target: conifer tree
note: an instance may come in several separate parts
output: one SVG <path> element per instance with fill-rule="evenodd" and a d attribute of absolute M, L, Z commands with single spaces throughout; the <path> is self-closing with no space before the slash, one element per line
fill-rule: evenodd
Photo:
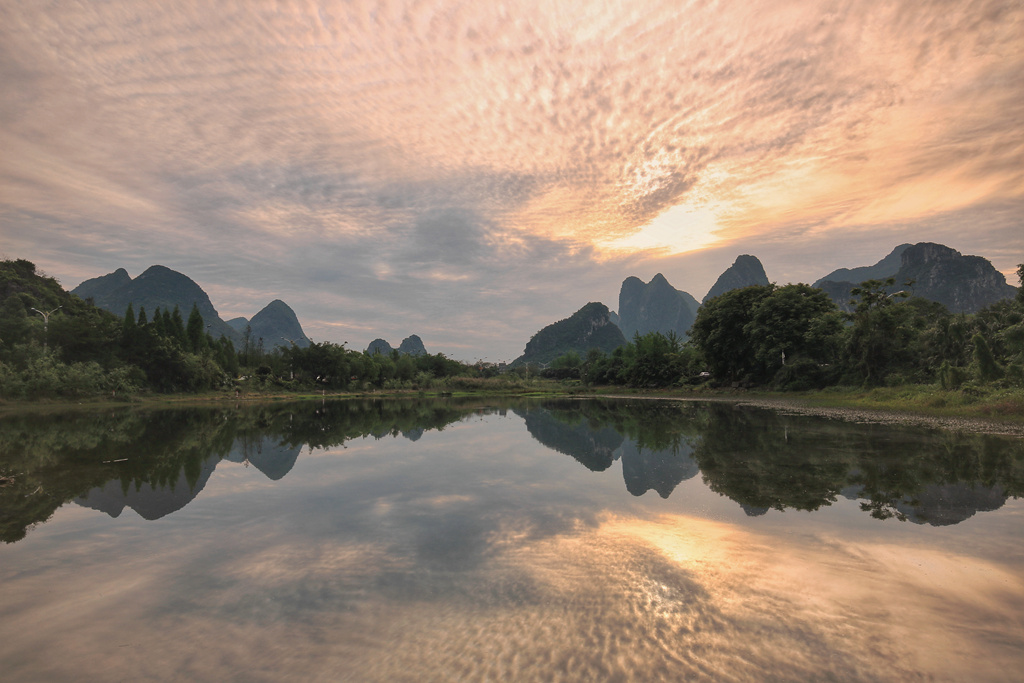
<path fill-rule="evenodd" d="M 186 334 L 190 350 L 195 353 L 200 353 L 205 345 L 205 337 L 204 322 L 196 304 L 194 304 L 189 317 L 186 330 Z"/>

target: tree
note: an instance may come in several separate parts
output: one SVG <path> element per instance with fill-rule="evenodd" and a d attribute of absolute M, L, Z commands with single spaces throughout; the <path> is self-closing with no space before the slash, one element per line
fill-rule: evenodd
<path fill-rule="evenodd" d="M 204 322 L 197 305 L 194 303 L 189 317 L 186 329 L 186 334 L 188 341 L 188 347 L 194 353 L 200 353 L 205 346 L 205 335 Z"/>
<path fill-rule="evenodd" d="M 774 375 L 782 366 L 798 359 L 808 359 L 817 364 L 833 363 L 837 358 L 839 341 L 843 327 L 840 310 L 824 291 L 805 284 L 790 284 L 776 289 L 756 304 L 750 320 L 744 327 L 744 332 L 748 335 L 755 357 L 764 371 L 764 380 Z"/>
<path fill-rule="evenodd" d="M 860 298 L 850 302 L 856 306 L 851 316 L 853 325 L 847 351 L 847 361 L 850 371 L 868 384 L 880 384 L 899 349 L 900 332 L 898 316 L 893 309 L 897 299 L 907 297 L 906 292 L 888 293 L 887 288 L 894 285 L 894 277 L 883 280 L 867 280 L 851 290 L 851 294 Z"/>
<path fill-rule="evenodd" d="M 713 376 L 718 380 L 737 381 L 763 375 L 753 344 L 745 328 L 752 319 L 755 307 L 775 290 L 775 285 L 754 285 L 729 291 L 704 303 L 699 310 L 690 332 L 690 340 L 702 353 Z"/>
<path fill-rule="evenodd" d="M 984 337 L 980 333 L 974 335 L 972 342 L 974 346 L 974 358 L 979 377 L 984 381 L 993 381 L 1002 377 L 1002 371 L 993 355 L 988 343 Z"/>

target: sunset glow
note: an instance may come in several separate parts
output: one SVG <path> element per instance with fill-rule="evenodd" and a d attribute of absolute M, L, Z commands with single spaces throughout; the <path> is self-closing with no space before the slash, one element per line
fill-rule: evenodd
<path fill-rule="evenodd" d="M 594 299 L 615 308 L 621 279 L 663 272 L 673 285 L 700 298 L 737 253 L 758 254 L 773 281 L 812 281 L 834 268 L 869 265 L 902 242 L 933 241 L 988 258 L 1003 272 L 1012 272 L 1024 253 L 1024 40 L 1024 9 L 1019 2 L 596 2 L 558 5 L 524 0 L 510 4 L 426 2 L 175 2 L 33 3 L 0 0 L 0 250 L 6 258 L 29 258 L 68 287 L 123 266 L 134 276 L 156 262 L 183 272 L 206 288 L 222 316 L 251 315 L 274 297 L 288 301 L 314 339 L 335 338 L 337 324 L 378 331 L 354 344 L 418 333 L 430 348 L 461 357 L 515 355 L 534 331 Z"/>

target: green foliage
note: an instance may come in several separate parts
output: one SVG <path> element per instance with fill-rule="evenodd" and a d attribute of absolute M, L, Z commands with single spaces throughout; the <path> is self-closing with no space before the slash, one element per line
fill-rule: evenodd
<path fill-rule="evenodd" d="M 810 368 L 837 362 L 842 345 L 844 332 L 842 316 L 835 305 L 824 292 L 804 284 L 778 286 L 772 285 L 756 286 L 730 291 L 705 303 L 699 312 L 690 334 L 692 343 L 703 353 L 712 374 L 721 381 L 740 381 L 762 384 L 772 381 L 781 386 L 816 385 L 824 381 L 827 373 Z M 800 362 L 799 370 L 787 369 L 785 365 Z"/>
<path fill-rule="evenodd" d="M 528 342 L 522 356 L 514 361 L 516 365 L 528 363 L 549 363 L 559 356 L 569 351 L 575 351 L 579 354 L 586 354 L 592 347 L 608 353 L 627 342 L 618 327 L 610 322 L 608 309 L 601 303 L 591 302 L 584 306 L 571 316 L 550 325 L 537 332 Z"/>
<path fill-rule="evenodd" d="M 967 374 L 962 368 L 952 365 L 947 361 L 943 361 L 938 371 L 939 382 L 943 389 L 948 390 L 955 390 L 960 388 L 967 379 Z"/>
<path fill-rule="evenodd" d="M 974 346 L 974 361 L 977 372 L 981 380 L 988 382 L 996 380 L 1002 377 L 1003 373 L 996 360 L 984 336 L 979 333 L 972 338 L 972 342 Z"/>
<path fill-rule="evenodd" d="M 772 294 L 775 289 L 774 285 L 755 285 L 729 291 L 704 303 L 699 310 L 695 321 L 690 331 L 690 339 L 704 355 L 709 369 L 716 378 L 725 381 L 737 381 L 755 376 L 763 377 L 765 373 L 758 360 L 754 343 L 746 328 L 753 318 L 755 309 L 760 302 Z"/>
<path fill-rule="evenodd" d="M 187 323 L 186 332 L 187 342 L 189 350 L 193 353 L 200 353 L 207 346 L 204 322 L 197 305 L 194 303 Z"/>

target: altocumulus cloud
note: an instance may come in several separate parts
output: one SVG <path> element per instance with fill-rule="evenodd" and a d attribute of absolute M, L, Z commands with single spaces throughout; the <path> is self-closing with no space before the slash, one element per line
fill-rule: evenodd
<path fill-rule="evenodd" d="M 672 283 L 699 296 L 740 250 L 761 255 L 773 280 L 813 280 L 831 268 L 869 263 L 899 242 L 928 239 L 987 256 L 1009 273 L 1024 252 L 1019 217 L 1024 209 L 1024 45 L 1024 7 L 1014 1 L 912 2 L 629 2 L 622 0 L 558 7 L 535 0 L 498 4 L 334 2 L 182 2 L 28 3 L 0 0 L 0 227 L 5 255 L 32 259 L 68 284 L 125 266 L 133 274 L 159 262 L 197 278 L 226 316 L 252 314 L 275 296 L 290 302 L 315 338 L 364 344 L 374 337 L 423 336 L 429 348 L 461 357 L 513 358 L 536 329 L 594 299 L 614 305 L 622 277 L 663 271 Z M 664 248 L 641 253 L 616 247 L 674 206 L 703 211 L 715 220 L 701 229 L 659 233 Z"/>

